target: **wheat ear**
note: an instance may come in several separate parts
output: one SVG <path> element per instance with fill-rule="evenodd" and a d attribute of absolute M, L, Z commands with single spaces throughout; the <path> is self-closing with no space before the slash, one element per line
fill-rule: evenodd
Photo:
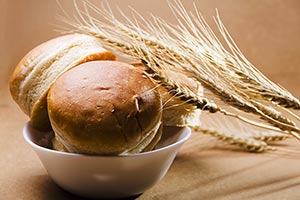
<path fill-rule="evenodd" d="M 158 81 L 158 84 L 166 88 L 167 91 L 171 94 L 177 97 L 183 101 L 185 103 L 190 104 L 201 110 L 209 111 L 210 113 L 214 113 L 219 112 L 227 116 L 229 116 L 240 120 L 248 124 L 258 127 L 273 131 L 281 132 L 281 131 L 273 127 L 258 123 L 250 120 L 238 115 L 229 112 L 224 109 L 223 109 L 216 104 L 207 99 L 206 98 L 197 96 L 194 92 L 187 87 L 179 86 L 175 81 L 169 80 L 160 73 L 156 71 L 152 68 L 149 65 L 146 61 L 142 60 L 142 62 L 146 68 L 145 72 L 155 80 Z"/>
<path fill-rule="evenodd" d="M 274 142 L 286 140 L 288 137 L 289 139 L 288 135 L 279 133 L 277 132 L 271 132 L 267 131 L 269 132 L 258 132 L 253 134 L 252 137 L 257 140 L 263 141 L 268 143 L 270 142 Z"/>
<path fill-rule="evenodd" d="M 248 61 L 239 49 L 233 40 L 222 22 L 218 13 L 218 11 L 215 20 L 219 30 L 230 52 L 225 49 L 214 33 L 194 5 L 195 14 L 187 12 L 180 1 L 175 1 L 175 5 L 170 4 L 175 17 L 176 17 L 179 25 L 175 27 L 156 17 L 157 24 L 164 26 L 169 31 L 173 33 L 174 35 L 189 52 L 197 54 L 200 48 L 204 46 L 205 51 L 201 52 L 204 56 L 212 65 L 216 65 L 222 71 L 232 71 L 228 75 L 235 78 L 232 82 L 238 85 L 240 90 L 244 91 L 248 95 L 255 98 L 258 97 L 267 101 L 276 103 L 281 106 L 288 108 L 300 109 L 300 101 L 292 95 L 284 88 L 274 83 L 267 78 Z"/>
<path fill-rule="evenodd" d="M 250 94 L 254 97 L 258 95 L 264 99 L 264 100 L 273 102 L 283 107 L 287 108 L 300 109 L 300 101 L 296 98 L 289 92 L 281 86 L 275 84 L 271 81 L 258 70 L 247 60 L 234 41 L 228 32 L 225 26 L 220 18 L 219 13 L 215 19 L 215 20 L 219 28 L 219 30 L 225 40 L 227 45 L 231 51 L 234 56 L 227 59 L 229 65 L 234 65 L 234 63 L 239 63 L 243 69 L 235 72 L 243 81 L 246 84 L 250 82 L 250 86 L 255 84 L 255 88 L 251 87 L 249 88 L 245 87 Z M 249 70 L 252 73 L 245 73 Z"/>
<path fill-rule="evenodd" d="M 224 116 L 220 115 L 213 116 L 206 113 L 203 113 L 201 117 L 201 125 L 192 126 L 193 129 L 202 132 L 209 134 L 230 144 L 235 144 L 240 146 L 244 148 L 245 150 L 255 152 L 262 152 L 270 150 L 277 150 L 277 147 L 269 144 L 287 139 L 288 135 L 272 131 L 268 131 L 260 128 L 250 127 L 246 124 L 240 122 L 240 121 L 232 119 L 228 120 L 229 119 L 224 119 Z M 226 120 L 226 123 L 223 122 Z"/>
<path fill-rule="evenodd" d="M 86 33 L 90 34 L 100 39 L 105 47 L 117 51 L 121 52 L 139 59 L 147 60 L 147 62 L 152 62 L 151 66 L 157 70 L 164 71 L 177 71 L 193 78 L 215 94 L 221 99 L 227 103 L 241 110 L 253 113 L 262 117 L 269 122 L 283 130 L 287 131 L 299 139 L 300 139 L 298 134 L 300 131 L 294 124 L 286 124 L 286 120 L 280 120 L 283 118 L 274 117 L 278 114 L 268 114 L 271 112 L 262 105 L 258 108 L 253 102 L 258 103 L 253 99 L 251 99 L 247 93 L 241 90 L 235 88 L 239 80 L 236 76 L 229 73 L 224 75 L 223 72 L 229 72 L 230 70 L 223 66 L 218 60 L 211 60 L 211 58 L 218 57 L 222 57 L 214 46 L 214 42 L 212 48 L 207 44 L 196 45 L 201 51 L 194 55 L 185 47 L 191 44 L 182 45 L 182 38 L 173 39 L 170 35 L 167 34 L 164 27 L 158 23 L 154 25 L 150 23 L 147 24 L 148 30 L 157 31 L 156 37 L 150 37 L 147 31 L 142 30 L 140 26 L 135 24 L 129 20 L 127 25 L 123 24 L 116 19 L 111 13 L 92 7 L 97 12 L 107 18 L 111 25 L 97 20 L 93 18 L 87 13 L 88 21 L 80 14 L 81 21 L 73 26 Z M 204 37 L 210 37 L 209 33 L 204 32 Z M 238 84 L 242 87 L 243 83 Z M 189 41 L 185 39 L 184 41 Z"/>
<path fill-rule="evenodd" d="M 221 131 L 216 129 L 209 129 L 203 128 L 200 126 L 192 126 L 191 128 L 195 131 L 210 135 L 219 139 L 225 142 L 233 145 L 237 145 L 241 147 L 246 150 L 246 151 L 259 153 L 267 151 L 274 150 L 274 148 L 268 145 L 263 141 L 259 140 L 249 137 L 243 137 L 242 135 L 234 134 L 230 131 L 226 130 Z"/>
<path fill-rule="evenodd" d="M 238 49 L 225 28 L 218 15 L 218 22 L 220 31 L 224 37 L 233 54 L 226 51 L 213 32 L 200 15 L 196 8 L 195 9 L 197 16 L 193 18 L 195 22 L 191 19 L 179 1 L 177 1 L 177 7 L 173 7 L 173 12 L 176 12 L 175 16 L 181 17 L 183 19 L 178 19 L 180 26 L 173 27 L 168 25 L 168 23 L 156 18 L 157 23 L 161 26 L 167 27 L 168 30 L 171 31 L 189 54 L 199 55 L 199 49 L 202 49 L 204 56 L 201 56 L 201 51 L 198 59 L 204 63 L 216 67 L 221 73 L 228 72 L 227 74 L 229 78 L 227 86 L 231 84 L 238 89 L 236 97 L 240 96 L 241 97 L 245 96 L 246 100 L 252 98 L 251 103 L 258 109 L 263 112 L 263 117 L 271 123 L 279 127 L 281 127 L 282 123 L 295 126 L 293 122 L 280 114 L 273 109 L 274 113 L 270 112 L 270 107 L 264 105 L 256 101 L 256 99 L 261 99 L 261 97 L 266 100 L 277 103 L 287 108 L 293 108 L 297 109 L 299 106 L 299 100 L 295 98 L 287 91 L 273 83 L 260 73 L 254 66 L 249 63 Z M 245 111 L 253 109 L 253 107 L 241 102 L 241 104 Z M 193 34 L 190 34 L 186 27 L 193 31 Z M 235 72 L 233 77 L 229 75 L 231 71 Z M 200 29 L 204 33 L 202 34 L 196 31 Z M 278 125 L 272 119 L 280 122 Z M 225 95 L 229 98 L 224 100 L 230 100 L 230 96 Z M 222 78 L 226 78 L 226 76 L 219 76 Z M 173 52 L 170 56 L 171 58 L 174 54 Z M 181 59 L 176 61 L 179 62 L 183 60 Z M 264 115 L 268 115 L 270 117 L 265 117 Z M 197 68 L 197 65 L 192 67 Z M 211 89 L 218 89 L 216 87 Z M 224 92 L 220 90 L 222 94 Z M 247 77 L 246 73 L 249 74 Z M 197 29 L 196 24 L 199 29 Z M 230 89 L 235 89 L 231 87 Z"/>

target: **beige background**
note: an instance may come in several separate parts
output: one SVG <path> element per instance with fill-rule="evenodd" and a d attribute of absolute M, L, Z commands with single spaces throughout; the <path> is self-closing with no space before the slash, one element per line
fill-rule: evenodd
<path fill-rule="evenodd" d="M 56 18 L 62 13 L 56 1 L 28 0 L 24 1 L 14 0 L 0 0 L 0 142 L 0 198 L 9 199 L 74 199 L 75 197 L 64 192 L 51 181 L 38 159 L 23 140 L 21 133 L 22 126 L 28 119 L 17 107 L 8 94 L 7 85 L 9 77 L 18 61 L 31 49 L 42 42 L 61 34 L 54 31 L 55 27 L 62 23 Z M 205 138 L 194 132 L 193 137 L 184 147 L 164 180 L 153 188 L 138 198 L 143 199 L 290 199 L 300 199 L 300 192 L 299 188 L 300 180 L 300 166 L 299 155 L 260 154 L 260 155 L 224 149 L 216 149 L 202 150 L 206 146 L 212 146 L 204 142 Z M 212 17 L 217 7 L 225 24 L 236 42 L 249 60 L 272 80 L 282 85 L 292 92 L 296 97 L 300 96 L 300 36 L 300 1 L 296 0 L 199 0 L 195 3 L 209 23 L 213 25 Z M 113 9 L 118 6 L 127 13 L 129 5 L 145 15 L 149 12 L 175 22 L 165 0 L 156 0 L 147 1 L 139 0 L 111 0 L 110 3 Z M 74 12 L 73 1 L 69 0 L 61 1 L 62 6 L 69 12 Z M 290 148 L 298 148 L 300 143 L 294 140 L 289 140 L 281 145 Z M 187 8 L 192 9 L 192 1 L 183 1 Z M 102 1 L 93 1 L 97 4 Z"/>
<path fill-rule="evenodd" d="M 196 0 L 196 5 L 209 23 L 213 26 L 212 16 L 215 15 L 215 9 L 217 8 L 225 24 L 233 37 L 248 59 L 273 80 L 288 88 L 298 97 L 299 93 L 296 87 L 299 82 L 297 78 L 299 74 L 300 58 L 299 54 L 300 50 L 300 1 L 296 0 Z M 0 55 L 1 83 L 6 82 L 13 68 L 26 52 L 38 44 L 60 34 L 54 30 L 56 26 L 62 24 L 57 17 L 62 13 L 55 0 L 49 0 L 45 1 L 33 0 L 20 1 L 14 0 L 0 0 L 0 11 Z M 121 8 L 128 13 L 128 6 L 131 6 L 146 16 L 149 11 L 173 22 L 174 20 L 166 2 L 162 0 L 141 1 L 135 0 L 111 0 L 110 3 L 113 8 L 117 6 Z M 73 0 L 65 0 L 60 2 L 66 10 L 70 13 L 74 12 Z M 183 1 L 187 8 L 192 8 L 192 1 Z M 97 5 L 100 1 L 93 1 Z"/>

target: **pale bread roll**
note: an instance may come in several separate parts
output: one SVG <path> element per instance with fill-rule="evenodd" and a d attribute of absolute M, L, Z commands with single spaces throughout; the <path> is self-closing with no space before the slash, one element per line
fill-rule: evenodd
<path fill-rule="evenodd" d="M 52 86 L 48 94 L 48 111 L 52 127 L 55 133 L 54 149 L 77 153 L 90 154 L 114 155 L 138 153 L 143 151 L 150 150 L 156 145 L 160 138 L 161 134 L 162 101 L 154 83 L 143 71 L 125 63 L 114 61 L 93 61 L 81 64 L 65 73 L 58 78 Z"/>
<path fill-rule="evenodd" d="M 75 66 L 81 63 L 94 60 L 115 60 L 115 55 L 102 48 L 100 42 L 93 37 L 81 34 L 68 34 L 70 35 L 61 36 L 43 43 L 32 50 L 22 59 L 16 67 L 10 79 L 10 90 L 13 98 L 24 112 L 26 114 L 30 117 L 32 126 L 41 130 L 45 130 L 50 128 L 50 124 L 48 119 L 46 98 L 49 88 L 62 73 Z"/>

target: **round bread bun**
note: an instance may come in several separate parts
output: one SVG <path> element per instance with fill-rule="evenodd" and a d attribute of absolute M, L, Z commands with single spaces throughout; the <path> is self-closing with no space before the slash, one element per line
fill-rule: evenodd
<path fill-rule="evenodd" d="M 152 149 L 159 140 L 161 133 L 162 101 L 159 93 L 156 89 L 156 85 L 143 71 L 123 62 L 111 61 L 93 61 L 81 64 L 61 75 L 52 86 L 47 96 L 48 112 L 52 127 L 55 133 L 54 149 L 77 153 L 90 154 L 114 155 L 138 153 L 143 151 Z"/>
<path fill-rule="evenodd" d="M 68 34 L 70 35 L 61 36 L 43 43 L 32 50 L 18 63 L 10 79 L 10 91 L 13 98 L 19 106 L 30 118 L 31 126 L 40 130 L 46 130 L 51 128 L 47 112 L 47 107 L 46 99 L 48 91 L 50 87 L 60 74 L 75 66 L 88 61 L 97 60 L 115 60 L 115 55 L 102 48 L 100 42 L 93 37 L 82 34 Z"/>
<path fill-rule="evenodd" d="M 198 125 L 200 124 L 201 110 L 190 104 L 186 103 L 178 97 L 172 95 L 168 92 L 166 88 L 162 86 L 158 86 L 157 88 L 160 93 L 162 97 L 163 107 L 163 115 L 162 119 L 163 125 L 168 126 L 176 126 L 180 127 Z M 198 83 L 197 83 L 192 79 L 187 77 L 182 74 L 176 73 L 169 73 L 168 75 L 171 79 L 186 85 L 189 89 L 200 96 L 202 96 L 203 92 L 203 87 Z M 131 64 L 136 67 L 142 70 L 146 70 L 146 67 L 140 62 L 132 62 Z"/>

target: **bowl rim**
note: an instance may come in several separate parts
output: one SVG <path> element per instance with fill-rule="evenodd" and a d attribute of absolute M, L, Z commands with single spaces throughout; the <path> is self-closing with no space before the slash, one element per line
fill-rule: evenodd
<path fill-rule="evenodd" d="M 166 146 L 164 146 L 160 148 L 145 152 L 132 154 L 116 155 L 97 155 L 81 154 L 65 152 L 55 150 L 41 146 L 33 142 L 30 138 L 28 133 L 30 128 L 33 129 L 30 125 L 29 121 L 24 126 L 22 130 L 23 134 L 23 137 L 27 143 L 28 143 L 32 146 L 40 150 L 52 153 L 69 156 L 87 157 L 100 158 L 119 158 L 134 157 L 145 156 L 167 150 L 168 149 L 183 143 L 187 141 L 190 137 L 192 133 L 190 128 L 186 126 L 187 127 L 177 127 L 179 128 L 186 129 L 186 132 L 184 136 L 177 141 L 173 143 Z"/>

